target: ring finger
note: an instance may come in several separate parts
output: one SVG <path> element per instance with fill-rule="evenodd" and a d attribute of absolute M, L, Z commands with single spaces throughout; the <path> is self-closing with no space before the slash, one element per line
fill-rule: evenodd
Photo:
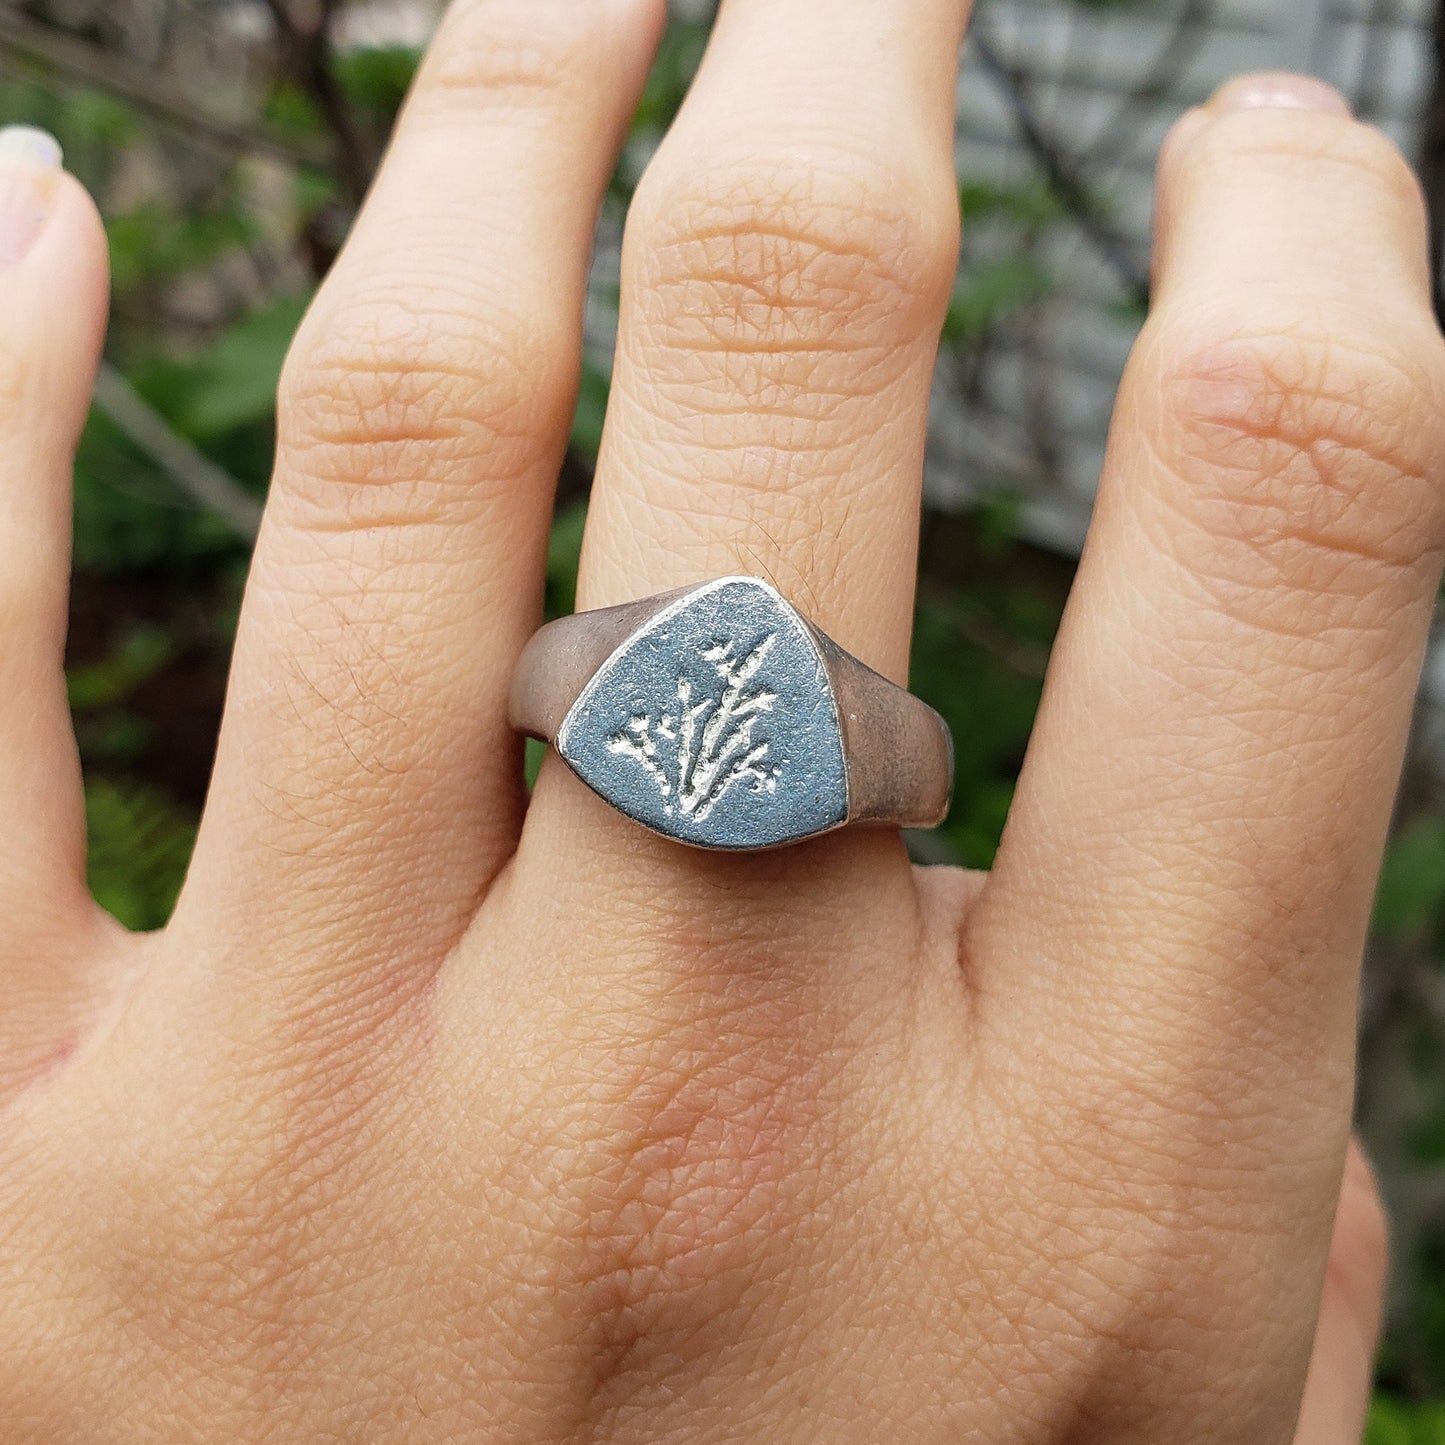
<path fill-rule="evenodd" d="M 736 571 L 764 576 L 848 650 L 897 681 L 905 676 L 912 613 L 919 499 L 928 401 L 938 333 L 956 266 L 958 216 L 952 150 L 956 56 L 967 11 L 964 0 L 914 0 L 885 6 L 862 0 L 727 0 L 690 99 L 640 187 L 624 247 L 621 327 L 614 389 L 583 556 L 578 604 L 601 607 Z M 607 828 L 606 809 L 558 767 L 545 774 L 533 812 L 549 853 L 556 840 L 548 821 L 586 814 L 592 827 Z"/>

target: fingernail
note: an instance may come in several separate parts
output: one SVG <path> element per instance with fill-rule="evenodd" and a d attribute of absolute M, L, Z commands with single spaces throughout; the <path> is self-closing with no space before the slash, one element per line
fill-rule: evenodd
<path fill-rule="evenodd" d="M 0 267 L 17 265 L 31 250 L 48 220 L 63 157 L 60 145 L 48 132 L 28 126 L 12 126 L 0 129 Z"/>
<path fill-rule="evenodd" d="M 1217 91 L 1209 103 L 1210 110 L 1217 114 L 1260 109 L 1279 109 L 1298 110 L 1348 117 L 1352 115 L 1351 106 L 1340 92 L 1325 82 L 1311 76 L 1286 72 L 1244 75 L 1228 82 Z"/>

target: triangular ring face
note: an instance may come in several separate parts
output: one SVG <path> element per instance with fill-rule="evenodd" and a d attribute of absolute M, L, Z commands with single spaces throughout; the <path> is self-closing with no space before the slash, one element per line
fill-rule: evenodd
<path fill-rule="evenodd" d="M 848 816 L 848 788 L 842 736 L 832 685 L 812 633 L 776 590 L 756 579 L 734 578 L 708 584 L 671 604 L 633 634 L 602 666 L 575 702 L 557 735 L 557 749 L 576 773 L 614 807 L 659 833 L 700 847 L 755 850 L 794 841 L 840 826 Z"/>

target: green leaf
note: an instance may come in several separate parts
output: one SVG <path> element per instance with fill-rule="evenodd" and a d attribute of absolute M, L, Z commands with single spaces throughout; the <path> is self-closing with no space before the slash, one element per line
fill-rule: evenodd
<path fill-rule="evenodd" d="M 301 141 L 322 137 L 327 134 L 326 121 L 315 101 L 308 93 L 291 81 L 280 81 L 272 88 L 264 113 L 265 121 L 277 134 Z"/>
<path fill-rule="evenodd" d="M 351 102 L 363 108 L 375 125 L 388 130 L 400 110 L 414 79 L 421 60 L 421 52 L 415 48 L 398 46 L 394 47 L 364 47 L 341 53 L 335 61 L 337 77 Z"/>
<path fill-rule="evenodd" d="M 1012 799 L 1014 781 L 1026 747 L 1042 688 L 1043 661 L 1057 623 L 1061 600 L 1046 602 L 1026 585 L 1003 589 L 995 579 L 977 585 L 921 594 L 916 622 L 912 666 L 912 688 L 946 718 L 953 734 L 955 750 L 955 791 L 952 811 L 940 835 L 954 861 L 977 869 L 991 865 Z"/>
<path fill-rule="evenodd" d="M 108 575 L 161 566 L 180 579 L 197 559 L 232 556 L 245 551 L 223 522 L 180 497 L 173 483 L 99 411 L 93 409 L 80 443 L 75 472 L 75 509 L 74 558 L 77 569 Z"/>
<path fill-rule="evenodd" d="M 1012 184 L 977 178 L 964 179 L 959 188 L 960 204 L 967 220 L 973 225 L 987 218 L 998 217 L 1033 228 L 1039 228 L 1069 219 L 1069 212 L 1045 179 L 1033 177 L 1021 182 Z"/>
<path fill-rule="evenodd" d="M 140 783 L 94 779 L 86 787 L 86 808 L 89 843 L 89 885 L 98 902 L 127 928 L 142 930 L 159 928 L 168 920 L 188 868 L 196 831 L 195 820 L 159 790 Z"/>
<path fill-rule="evenodd" d="M 1389 1396 L 1379 1395 L 1373 1401 L 1362 1445 L 1445 1445 L 1445 1402 L 1409 1404 Z"/>
<path fill-rule="evenodd" d="M 194 440 L 205 440 L 238 427 L 270 418 L 274 414 L 277 386 L 285 357 L 309 302 L 305 296 L 284 296 L 229 327 L 197 362 L 187 368 L 184 393 L 169 413 L 181 430 Z M 150 386 L 155 404 L 164 405 L 166 398 L 157 386 Z"/>
<path fill-rule="evenodd" d="M 209 207 L 180 214 L 151 201 L 107 218 L 114 285 L 120 295 L 146 286 L 164 290 L 180 276 L 209 266 L 226 254 L 254 240 L 254 224 L 235 202 L 228 185 L 222 185 L 221 192 Z"/>
<path fill-rule="evenodd" d="M 1422 942 L 1439 927 L 1445 914 L 1445 818 L 1421 817 L 1405 828 L 1388 846 L 1374 912 L 1374 928 L 1378 933 L 1403 944 Z"/>
<path fill-rule="evenodd" d="M 1410 1155 L 1414 1161 L 1432 1167 L 1445 1166 L 1445 1108 L 1441 1108 L 1432 1116 L 1428 1116 L 1410 1131 Z"/>
<path fill-rule="evenodd" d="M 666 30 L 648 77 L 643 97 L 634 118 L 634 131 L 659 133 L 670 124 L 695 77 L 708 41 L 710 27 L 706 21 L 674 21 Z"/>
<path fill-rule="evenodd" d="M 1020 535 L 1026 499 L 1021 493 L 1005 488 L 993 488 L 982 494 L 976 502 L 976 514 L 978 525 L 978 544 L 982 553 L 992 558 L 1001 558 L 1015 545 Z"/>
<path fill-rule="evenodd" d="M 524 759 L 524 778 L 526 786 L 529 790 L 534 787 L 547 751 L 546 745 L 534 738 L 527 738 L 525 742 Z"/>
<path fill-rule="evenodd" d="M 1053 288 L 1053 278 L 1038 260 L 1025 253 L 1017 253 L 976 264 L 960 278 L 946 317 L 944 334 L 950 341 L 975 340 L 997 322 L 1039 300 Z"/>

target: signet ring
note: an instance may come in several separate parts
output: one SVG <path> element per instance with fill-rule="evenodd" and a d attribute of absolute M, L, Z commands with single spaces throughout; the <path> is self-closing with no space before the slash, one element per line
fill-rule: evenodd
<path fill-rule="evenodd" d="M 947 814 L 954 766 L 948 725 L 933 709 L 841 649 L 764 580 L 737 576 L 551 622 L 536 633 L 520 657 L 509 704 L 514 728 L 552 744 L 573 772 L 606 802 L 650 830 L 684 844 L 713 850 L 752 851 L 786 846 L 847 826 L 934 828 Z"/>

